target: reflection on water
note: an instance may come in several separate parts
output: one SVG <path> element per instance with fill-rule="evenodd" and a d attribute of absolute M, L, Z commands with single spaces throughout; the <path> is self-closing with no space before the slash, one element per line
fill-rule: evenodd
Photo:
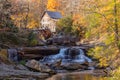
<path fill-rule="evenodd" d="M 58 74 L 46 80 L 108 80 L 102 77 L 96 77 L 89 74 L 87 74 L 75 73 L 71 74 L 67 73 L 68 74 Z"/>

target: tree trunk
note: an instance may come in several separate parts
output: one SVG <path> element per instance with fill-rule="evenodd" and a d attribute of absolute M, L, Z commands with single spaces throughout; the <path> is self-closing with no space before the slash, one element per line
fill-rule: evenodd
<path fill-rule="evenodd" d="M 120 51 L 119 42 L 119 36 L 118 25 L 117 12 L 117 5 L 116 0 L 114 0 L 114 25 L 115 29 L 114 27 L 115 37 L 115 41 L 116 45 Z"/>

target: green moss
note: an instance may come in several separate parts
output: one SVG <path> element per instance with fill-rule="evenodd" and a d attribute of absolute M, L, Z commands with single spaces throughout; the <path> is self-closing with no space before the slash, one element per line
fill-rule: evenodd
<path fill-rule="evenodd" d="M 26 64 L 26 60 L 23 60 L 18 63 L 24 65 Z"/>

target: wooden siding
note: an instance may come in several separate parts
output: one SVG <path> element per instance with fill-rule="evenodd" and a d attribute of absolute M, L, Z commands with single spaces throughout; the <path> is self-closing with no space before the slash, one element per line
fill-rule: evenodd
<path fill-rule="evenodd" d="M 54 19 L 50 18 L 50 16 L 46 13 L 45 13 L 41 20 L 41 22 L 42 28 L 46 29 L 46 28 L 50 29 L 51 32 L 56 32 L 56 23 L 58 20 L 59 19 Z"/>

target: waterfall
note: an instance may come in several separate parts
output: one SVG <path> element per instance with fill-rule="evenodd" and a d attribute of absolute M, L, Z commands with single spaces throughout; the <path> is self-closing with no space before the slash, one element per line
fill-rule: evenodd
<path fill-rule="evenodd" d="M 62 62 L 74 62 L 83 63 L 87 61 L 88 62 L 92 62 L 92 60 L 86 56 L 85 55 L 84 51 L 82 49 L 78 48 L 64 48 L 60 49 L 59 53 L 55 55 L 48 56 L 44 57 L 45 58 L 41 61 L 48 62 L 53 62 L 59 59 L 62 59 Z"/>
<path fill-rule="evenodd" d="M 17 62 L 18 60 L 18 54 L 16 49 L 8 49 L 8 57 L 10 61 Z"/>
<path fill-rule="evenodd" d="M 81 49 L 79 49 L 79 55 L 76 56 L 75 60 L 72 61 L 77 62 L 84 63 L 85 61 L 89 62 L 92 62 L 92 60 L 86 56 L 85 55 L 84 51 Z"/>
<path fill-rule="evenodd" d="M 64 54 L 67 49 L 68 48 L 64 48 L 60 49 L 59 53 L 55 55 L 48 56 L 44 57 L 45 58 L 41 61 L 53 62 L 58 59 L 64 59 Z"/>

